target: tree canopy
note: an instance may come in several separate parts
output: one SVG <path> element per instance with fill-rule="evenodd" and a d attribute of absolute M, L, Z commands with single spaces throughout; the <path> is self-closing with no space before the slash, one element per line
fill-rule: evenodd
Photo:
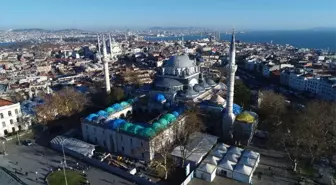
<path fill-rule="evenodd" d="M 262 91 L 262 101 L 258 111 L 262 129 L 269 131 L 270 135 L 269 146 L 281 148 L 286 152 L 288 156 L 295 164 L 302 159 L 310 159 L 312 164 L 315 159 L 323 157 L 332 157 L 334 154 L 336 142 L 336 121 L 334 117 L 336 113 L 336 102 L 316 101 L 309 101 L 304 109 L 299 109 L 293 105 L 288 105 L 282 95 L 269 91 Z"/>

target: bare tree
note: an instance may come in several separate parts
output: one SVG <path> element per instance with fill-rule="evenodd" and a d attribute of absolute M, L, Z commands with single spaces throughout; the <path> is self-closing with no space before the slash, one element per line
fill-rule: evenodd
<path fill-rule="evenodd" d="M 152 160 L 151 161 L 151 165 L 157 167 L 159 167 L 163 169 L 165 174 L 164 173 L 164 177 L 165 181 L 168 177 L 168 173 L 174 165 L 173 163 L 168 163 L 169 157 L 171 156 L 172 146 L 173 146 L 170 140 L 168 138 L 170 137 L 165 133 L 167 132 L 162 132 L 162 133 L 155 137 L 150 143 L 151 149 L 154 150 L 152 149 L 156 150 L 154 151 L 157 156 Z"/>
<path fill-rule="evenodd" d="M 272 91 L 263 91 L 261 92 L 262 96 L 262 100 L 259 107 L 258 112 L 259 117 L 260 121 L 260 126 L 264 126 L 268 131 L 270 131 L 274 129 L 282 123 L 282 120 L 287 110 L 285 97 Z"/>
<path fill-rule="evenodd" d="M 193 138 L 194 137 L 192 137 L 195 132 L 199 132 L 203 130 L 204 126 L 199 116 L 199 111 L 197 107 L 192 104 L 188 104 L 190 105 L 185 115 L 184 121 L 180 124 L 175 124 L 173 130 L 174 128 L 175 141 L 177 145 L 179 145 L 180 150 L 182 159 L 182 167 L 186 166 L 185 165 L 185 160 L 191 155 L 196 151 L 194 151 L 188 150 L 188 146 L 191 142 Z"/>
<path fill-rule="evenodd" d="M 336 143 L 336 121 L 333 116 L 336 115 L 336 103 L 327 102 L 323 101 L 312 101 L 307 106 L 297 118 L 295 123 L 301 126 L 300 130 L 302 133 L 300 134 L 304 136 L 303 150 L 304 148 L 305 153 L 309 154 L 311 160 L 311 164 L 313 164 L 315 159 L 323 156 L 327 156 L 333 153 L 331 149 Z"/>

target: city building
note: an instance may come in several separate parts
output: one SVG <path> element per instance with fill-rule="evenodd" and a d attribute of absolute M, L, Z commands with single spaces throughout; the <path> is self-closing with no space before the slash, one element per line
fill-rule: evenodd
<path fill-rule="evenodd" d="M 28 121 L 27 123 L 26 123 L 22 121 L 22 116 L 21 112 L 20 103 L 14 103 L 10 101 L 2 99 L 0 99 L 0 118 L 1 126 L 0 137 L 4 137 L 13 132 L 15 132 L 28 129 L 29 125 Z"/>

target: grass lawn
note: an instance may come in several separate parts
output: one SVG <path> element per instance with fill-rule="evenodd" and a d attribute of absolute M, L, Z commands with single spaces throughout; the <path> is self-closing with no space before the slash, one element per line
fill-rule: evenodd
<path fill-rule="evenodd" d="M 66 170 L 66 174 L 68 185 L 80 185 L 84 183 L 85 183 L 85 177 L 81 174 L 75 171 L 70 170 Z M 47 179 L 49 184 L 50 185 L 65 185 L 65 182 L 63 170 L 59 171 L 56 171 L 48 175 Z"/>

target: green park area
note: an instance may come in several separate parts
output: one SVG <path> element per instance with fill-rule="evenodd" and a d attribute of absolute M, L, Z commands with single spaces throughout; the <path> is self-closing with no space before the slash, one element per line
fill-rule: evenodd
<path fill-rule="evenodd" d="M 67 184 L 70 185 L 80 185 L 84 184 L 86 179 L 85 178 L 83 175 L 75 171 L 70 170 L 66 170 Z M 65 181 L 64 174 L 63 170 L 59 170 L 61 171 L 56 171 L 49 174 L 47 178 L 48 182 L 49 185 L 65 185 Z"/>

